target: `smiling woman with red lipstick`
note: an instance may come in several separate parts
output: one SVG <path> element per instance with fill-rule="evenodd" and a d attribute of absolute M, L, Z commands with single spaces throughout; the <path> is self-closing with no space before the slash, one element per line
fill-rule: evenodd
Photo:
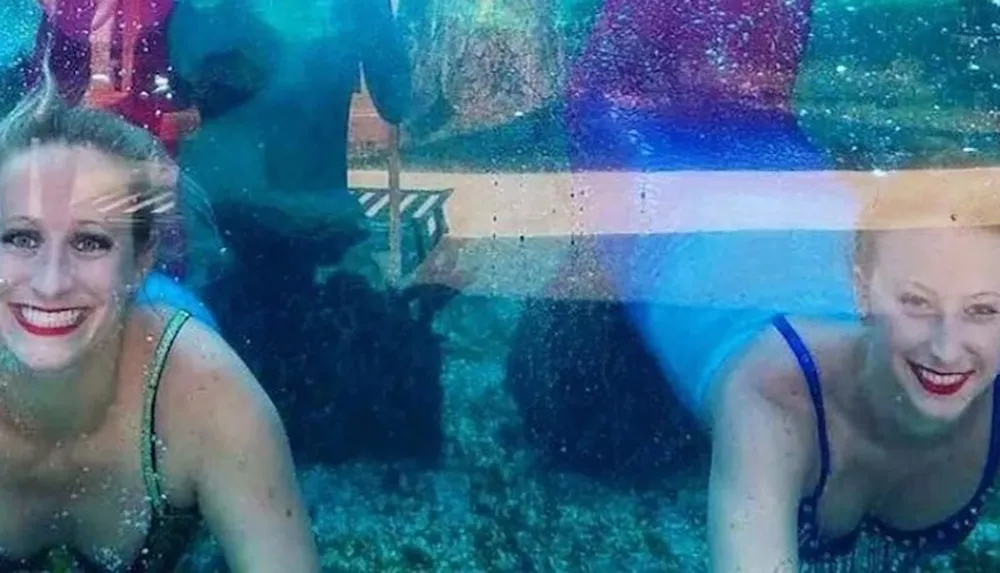
<path fill-rule="evenodd" d="M 1000 463 L 1000 393 L 995 392 L 1000 357 L 1000 196 L 995 191 L 996 169 L 898 171 L 859 177 L 866 204 L 854 239 L 853 274 L 861 320 L 825 321 L 780 315 L 733 360 L 709 397 L 713 444 L 709 510 L 712 570 L 717 572 L 828 571 L 911 571 L 926 558 L 951 550 L 974 529 Z"/>
<path fill-rule="evenodd" d="M 216 333 L 186 311 L 142 296 L 157 254 L 157 236 L 180 193 L 170 176 L 170 158 L 152 135 L 105 111 L 63 106 L 50 77 L 0 124 L 0 460 L 0 571 L 173 571 L 202 523 L 219 539 L 231 571 L 318 571 L 316 549 L 301 499 L 285 434 L 273 405 L 244 364 Z"/>

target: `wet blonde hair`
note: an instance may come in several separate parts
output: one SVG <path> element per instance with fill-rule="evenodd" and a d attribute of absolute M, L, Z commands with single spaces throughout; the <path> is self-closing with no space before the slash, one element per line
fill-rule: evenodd
<path fill-rule="evenodd" d="M 88 107 L 68 105 L 61 97 L 46 57 L 40 83 L 26 95 L 0 123 L 0 169 L 6 166 L 12 159 L 34 147 L 49 145 L 81 146 L 99 151 L 130 166 L 131 180 L 120 196 L 130 198 L 127 218 L 137 253 L 144 254 L 153 250 L 157 262 L 188 260 L 187 283 L 198 288 L 217 274 L 224 262 L 222 244 L 214 224 L 210 206 L 203 191 L 181 171 L 163 146 L 152 133 L 132 124 L 113 112 Z M 169 245 L 156 239 L 177 226 L 183 226 L 186 231 L 184 245 Z M 185 251 L 171 253 L 170 247 Z M 189 268 L 196 261 L 199 269 Z"/>

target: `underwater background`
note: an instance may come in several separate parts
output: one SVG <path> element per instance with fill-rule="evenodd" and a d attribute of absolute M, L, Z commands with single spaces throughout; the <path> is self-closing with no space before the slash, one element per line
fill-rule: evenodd
<path fill-rule="evenodd" d="M 326 572 L 694 572 L 706 570 L 705 521 L 709 439 L 675 395 L 653 352 L 630 320 L 634 305 L 657 303 L 620 291 L 599 253 L 634 247 L 643 237 L 560 232 L 513 233 L 500 207 L 457 233 L 458 221 L 441 220 L 434 231 L 405 227 L 402 247 L 410 263 L 404 284 L 389 285 L 385 275 L 386 222 L 360 199 L 390 164 L 387 126 L 371 119 L 366 138 L 344 135 L 348 100 L 354 112 L 399 109 L 404 190 L 408 173 L 420 173 L 425 190 L 482 195 L 484 208 L 504 203 L 497 190 L 515 189 L 526 173 L 550 188 L 576 173 L 570 193 L 593 191 L 585 174 L 634 173 L 864 169 L 920 164 L 993 165 L 996 161 L 1000 43 L 992 37 L 990 5 L 973 15 L 957 0 L 757 0 L 398 0 L 395 35 L 410 75 L 405 104 L 354 83 L 359 62 L 344 59 L 359 28 L 344 29 L 346 4 L 333 0 L 178 0 L 166 34 L 171 74 L 209 114 L 177 147 L 181 167 L 206 192 L 228 264 L 201 289 L 227 337 L 267 389 L 285 419 Z M 31 56 L 42 11 L 35 0 L 7 0 L 0 5 L 0 104 L 11 105 L 20 94 L 19 66 Z M 928 566 L 928 572 L 1000 570 L 1000 515 L 994 507 L 960 550 Z M 214 544 L 207 536 L 187 564 L 192 572 L 225 570 Z M 777 229 L 769 240 L 799 241 Z M 347 188 L 334 183 L 344 170 Z"/>

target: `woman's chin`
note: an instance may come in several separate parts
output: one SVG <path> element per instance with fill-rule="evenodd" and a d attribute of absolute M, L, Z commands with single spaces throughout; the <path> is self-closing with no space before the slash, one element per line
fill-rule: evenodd
<path fill-rule="evenodd" d="M 57 352 L 42 352 L 38 349 L 32 349 L 31 351 L 23 352 L 12 351 L 13 358 L 21 373 L 29 373 L 41 378 L 57 376 L 61 373 L 69 371 L 80 361 L 79 353 Z"/>
<path fill-rule="evenodd" d="M 106 342 L 116 339 L 115 334 L 121 332 L 120 314 L 100 309 L 88 313 L 87 318 L 72 330 L 53 332 L 42 332 L 23 325 L 9 315 L 0 323 L 1 345 L 14 355 L 18 362 L 29 371 L 41 374 L 66 371 L 85 360 L 86 356 L 96 351 L 102 352 L 101 348 Z"/>
<path fill-rule="evenodd" d="M 929 390 L 917 382 L 912 382 L 906 386 L 912 406 L 927 423 L 934 425 L 951 425 L 958 422 L 976 401 L 980 397 L 984 394 L 986 389 L 979 383 L 971 381 L 968 385 L 950 394 L 937 393 Z"/>
<path fill-rule="evenodd" d="M 71 369 L 83 359 L 87 345 L 75 338 L 71 339 L 50 338 L 34 336 L 24 332 L 16 332 L 0 341 L 4 349 L 5 358 L 0 363 L 0 368 L 7 369 L 12 368 L 22 374 L 31 373 L 41 377 L 54 375 Z"/>

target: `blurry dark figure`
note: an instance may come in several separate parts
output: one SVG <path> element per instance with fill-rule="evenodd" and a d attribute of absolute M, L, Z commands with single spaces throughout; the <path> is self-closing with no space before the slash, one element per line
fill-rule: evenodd
<path fill-rule="evenodd" d="M 203 121 L 212 121 L 241 106 L 258 94 L 272 77 L 274 63 L 265 59 L 256 58 L 237 47 L 219 52 L 208 54 L 189 76 L 180 76 L 177 80 L 179 90 L 197 106 Z M 265 25 L 249 18 L 247 23 L 257 29 L 253 36 L 267 38 L 272 35 Z M 262 40 L 261 44 L 270 43 Z"/>
<path fill-rule="evenodd" d="M 216 221 L 231 256 L 229 272 L 204 293 L 226 337 L 270 393 L 285 423 L 294 454 L 299 463 L 334 463 L 358 457 L 435 461 L 441 449 L 441 345 L 429 322 L 445 299 L 419 291 L 383 293 L 340 265 L 345 254 L 371 233 L 357 199 L 347 192 L 347 134 L 351 98 L 359 87 L 362 72 L 379 114 L 389 122 L 399 123 L 407 107 L 409 70 L 388 1 L 336 0 L 330 12 L 304 0 L 287 4 L 308 30 L 254 7 L 245 0 L 223 0 L 213 7 L 179 5 L 172 24 L 174 62 L 203 115 L 203 124 L 198 136 L 184 144 L 182 162 L 213 196 Z"/>
<path fill-rule="evenodd" d="M 206 295 L 226 337 L 272 396 L 286 424 L 292 449 L 299 463 L 336 463 L 352 459 L 409 460 L 428 465 L 437 462 L 443 443 L 441 420 L 443 393 L 440 383 L 443 358 L 442 344 L 431 323 L 435 314 L 455 293 L 445 289 L 421 286 L 393 294 L 377 290 L 356 274 L 338 271 L 317 280 L 317 267 L 335 268 L 347 250 L 365 238 L 368 232 L 357 224 L 358 203 L 346 195 L 301 191 L 248 205 L 241 201 L 218 205 L 218 224 L 233 254 L 233 269 L 225 279 L 213 285 Z"/>
<path fill-rule="evenodd" d="M 231 184 L 243 188 L 278 193 L 309 190 L 344 190 L 347 186 L 347 150 L 349 115 L 352 98 L 360 88 L 361 71 L 378 113 L 389 124 L 398 124 L 405 116 L 410 96 L 410 65 L 388 0 L 363 1 L 334 0 L 328 13 L 303 4 L 294 9 L 316 11 L 302 20 L 314 23 L 320 32 L 275 30 L 243 0 L 225 0 L 215 6 L 203 8 L 184 1 L 178 6 L 173 27 L 174 62 L 204 117 L 206 130 L 188 151 L 199 178 L 214 186 Z M 237 168 L 223 159 L 227 156 L 241 162 Z"/>
<path fill-rule="evenodd" d="M 331 17 L 333 35 L 314 51 L 307 65 L 327 68 L 319 85 L 302 87 L 316 90 L 323 98 L 309 98 L 298 119 L 303 122 L 301 146 L 290 140 L 266 148 L 265 155 L 267 178 L 272 188 L 325 188 L 342 189 L 347 187 L 347 151 L 349 116 L 352 98 L 359 91 L 362 75 L 377 112 L 384 121 L 397 126 L 405 118 L 411 95 L 410 65 L 389 0 L 333 0 Z"/>
<path fill-rule="evenodd" d="M 169 32 L 171 40 L 170 59 L 177 76 L 178 89 L 197 106 L 204 122 L 213 121 L 245 104 L 261 93 L 277 73 L 280 39 L 244 0 L 226 0 L 210 6 L 198 6 L 190 0 L 175 0 L 177 5 L 171 17 Z"/>
<path fill-rule="evenodd" d="M 709 449 L 705 433 L 678 400 L 657 361 L 632 323 L 625 302 L 577 299 L 567 295 L 564 286 L 580 275 L 580 268 L 571 261 L 563 267 L 543 297 L 529 302 L 516 328 L 506 364 L 506 386 L 514 398 L 524 422 L 527 440 L 541 453 L 547 465 L 628 486 L 654 483 L 671 469 L 690 468 L 706 462 Z"/>

